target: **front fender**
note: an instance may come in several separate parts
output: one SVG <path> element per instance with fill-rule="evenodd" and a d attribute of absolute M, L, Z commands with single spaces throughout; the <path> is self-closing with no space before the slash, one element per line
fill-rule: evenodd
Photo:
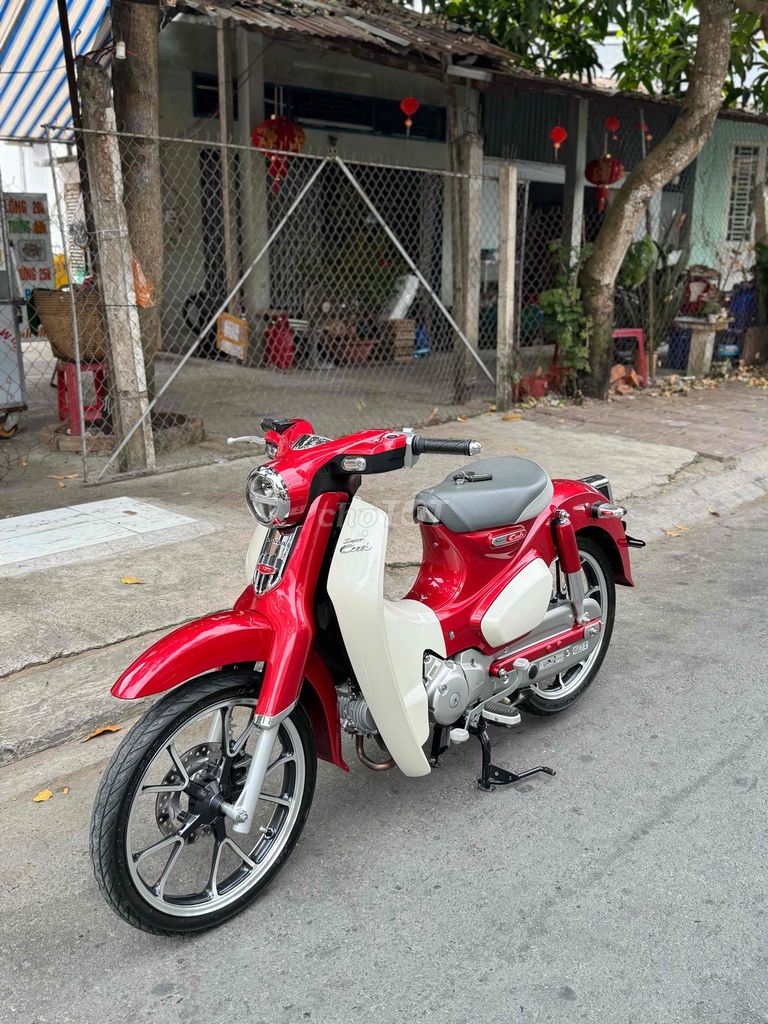
<path fill-rule="evenodd" d="M 216 613 L 183 625 L 155 643 L 134 661 L 118 679 L 111 691 L 115 697 L 131 700 L 163 692 L 210 670 L 240 662 L 258 662 L 267 660 L 272 638 L 272 629 L 265 617 L 251 611 Z"/>
<path fill-rule="evenodd" d="M 273 639 L 272 627 L 266 618 L 253 611 L 231 611 L 216 613 L 183 625 L 155 643 L 136 659 L 114 684 L 111 692 L 115 697 L 131 700 L 164 692 L 204 673 L 240 662 L 269 662 Z M 331 677 L 321 657 L 312 648 L 306 663 L 299 701 L 307 712 L 314 732 L 318 757 L 349 771 L 342 755 L 340 729 L 336 691 Z"/>

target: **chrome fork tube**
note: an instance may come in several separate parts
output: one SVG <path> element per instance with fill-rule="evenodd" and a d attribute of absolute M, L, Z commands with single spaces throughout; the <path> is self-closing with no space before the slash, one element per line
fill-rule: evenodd
<path fill-rule="evenodd" d="M 255 745 L 244 786 L 234 806 L 221 807 L 224 813 L 234 821 L 233 831 L 244 834 L 249 833 L 252 827 L 254 812 L 262 790 L 279 721 L 273 721 L 261 727 Z"/>

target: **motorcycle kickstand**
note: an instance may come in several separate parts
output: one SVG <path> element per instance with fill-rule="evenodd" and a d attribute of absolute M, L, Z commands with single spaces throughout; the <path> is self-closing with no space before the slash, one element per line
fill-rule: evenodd
<path fill-rule="evenodd" d="M 482 775 L 477 781 L 478 788 L 489 791 L 496 786 L 515 783 L 535 774 L 540 773 L 555 776 L 555 770 L 546 766 L 540 766 L 518 773 L 514 773 L 492 764 L 491 759 L 491 742 L 486 723 L 481 719 L 479 723 L 469 726 L 468 731 L 477 737 L 480 742 L 482 751 Z"/>

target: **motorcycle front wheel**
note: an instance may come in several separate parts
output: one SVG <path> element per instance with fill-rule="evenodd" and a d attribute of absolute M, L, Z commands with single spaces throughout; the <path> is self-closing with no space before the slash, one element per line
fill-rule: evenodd
<path fill-rule="evenodd" d="M 212 809 L 210 798 L 214 793 L 232 804 L 242 789 L 258 730 L 252 721 L 262 677 L 247 671 L 223 671 L 202 676 L 169 693 L 142 716 L 116 751 L 100 783 L 94 807 L 91 830 L 91 855 L 96 878 L 104 897 L 119 916 L 134 927 L 157 934 L 192 933 L 217 926 L 240 912 L 257 897 L 284 865 L 304 827 L 314 793 L 316 774 L 315 742 L 307 716 L 299 705 L 280 723 L 250 833 L 236 834 L 229 819 Z"/>

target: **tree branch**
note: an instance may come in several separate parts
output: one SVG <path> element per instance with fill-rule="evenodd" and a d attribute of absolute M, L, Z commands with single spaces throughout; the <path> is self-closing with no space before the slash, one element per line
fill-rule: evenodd
<path fill-rule="evenodd" d="M 735 7 L 747 12 L 759 15 L 764 19 L 768 14 L 768 0 L 734 0 Z"/>
<path fill-rule="evenodd" d="M 650 199 L 694 159 L 709 137 L 722 102 L 722 90 L 730 59 L 731 20 L 734 7 L 729 0 L 699 0 L 700 17 L 696 52 L 688 91 L 676 120 L 669 132 L 630 173 L 616 194 L 607 212 L 592 255 L 584 269 L 586 277 L 613 284 L 623 257 Z"/>
<path fill-rule="evenodd" d="M 634 234 L 652 197 L 692 162 L 709 138 L 722 103 L 722 91 L 729 64 L 734 6 L 732 0 L 698 0 L 699 16 L 696 51 L 690 75 L 688 91 L 672 128 L 648 154 L 627 176 L 606 213 L 592 252 L 580 274 L 584 308 L 592 323 L 590 334 L 591 381 L 586 382 L 589 390 L 602 397 L 607 389 L 611 355 L 615 281 Z M 739 3 L 758 3 L 760 0 L 738 0 Z"/>

